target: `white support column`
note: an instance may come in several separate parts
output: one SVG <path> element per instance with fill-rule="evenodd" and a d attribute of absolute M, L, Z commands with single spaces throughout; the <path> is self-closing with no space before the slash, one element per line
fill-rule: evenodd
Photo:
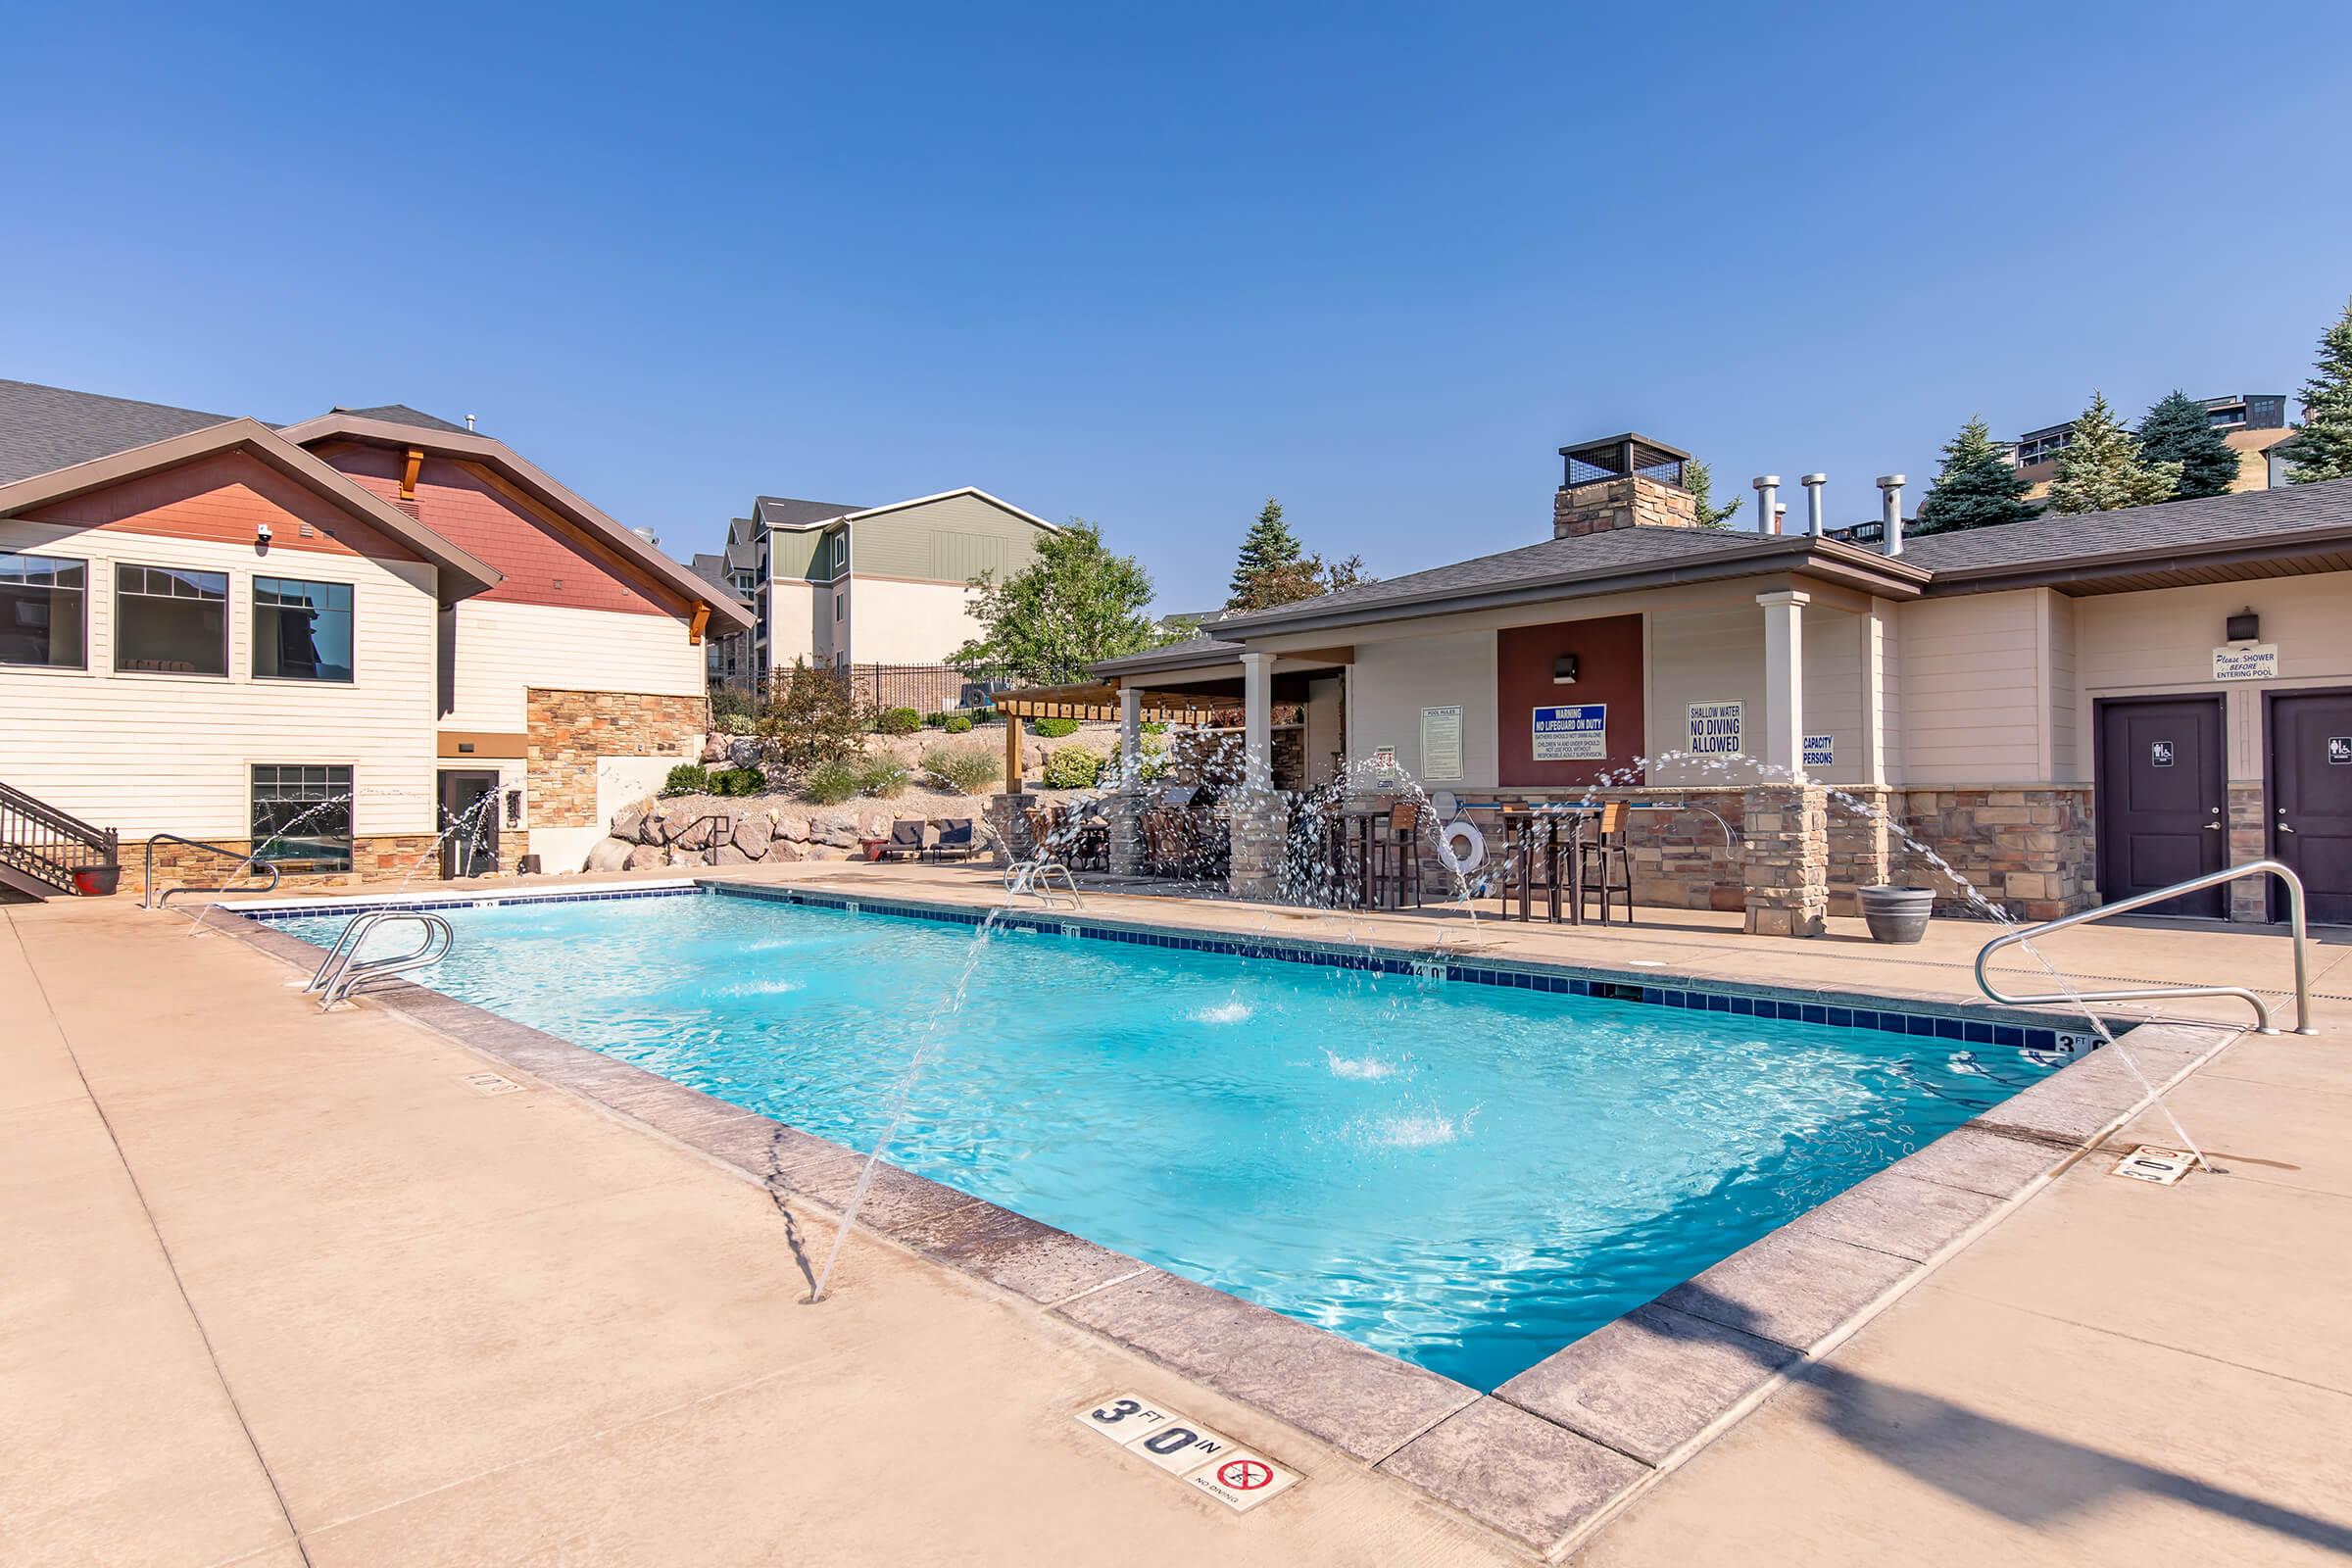
<path fill-rule="evenodd" d="M 1120 691 L 1119 774 L 1122 789 L 1131 794 L 1141 786 L 1141 688 L 1123 686 Z"/>
<path fill-rule="evenodd" d="M 1874 597 L 1857 619 L 1860 642 L 1860 664 L 1862 692 L 1861 784 L 1882 788 L 1889 782 L 1887 761 L 1890 637 L 1895 607 L 1890 602 Z"/>
<path fill-rule="evenodd" d="M 1765 689 L 1761 760 L 1768 764 L 1775 779 L 1802 780 L 1803 705 L 1802 700 L 1802 614 L 1810 596 L 1801 592 L 1786 591 L 1756 595 L 1765 616 Z"/>
<path fill-rule="evenodd" d="M 1245 734 L 1246 758 L 1245 786 L 1255 791 L 1272 789 L 1271 747 L 1271 679 L 1273 655 L 1248 651 L 1241 656 L 1244 671 L 1246 715 Z"/>

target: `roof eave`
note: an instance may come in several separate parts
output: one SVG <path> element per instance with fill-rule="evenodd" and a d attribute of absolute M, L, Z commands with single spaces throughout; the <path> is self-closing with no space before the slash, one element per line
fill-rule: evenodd
<path fill-rule="evenodd" d="M 2338 524 L 2259 539 L 2233 538 L 2171 547 L 2160 555 L 2141 547 L 2063 560 L 1935 570 L 1928 591 L 1932 597 L 2072 584 L 2091 584 L 2192 564 L 2205 567 L 2291 560 L 2331 547 L 2352 550 L 2352 526 Z"/>
<path fill-rule="evenodd" d="M 335 502 L 437 566 L 437 596 L 444 606 L 488 590 L 504 580 L 504 575 L 259 420 L 241 417 L 0 485 L 0 516 L 78 496 L 144 474 L 227 451 L 240 450 Z"/>
<path fill-rule="evenodd" d="M 758 618 L 742 606 L 710 593 L 709 584 L 498 440 L 474 434 L 461 434 L 331 414 L 286 427 L 282 435 L 301 445 L 337 436 L 417 449 L 439 456 L 462 458 L 494 466 L 541 503 L 574 517 L 612 551 L 670 588 L 691 606 L 708 606 L 713 617 L 731 622 L 738 631 L 754 629 Z"/>
<path fill-rule="evenodd" d="M 1221 621 L 1219 634 L 1243 638 L 1342 629 L 1346 627 L 1536 603 L 1550 599 L 1578 598 L 1792 570 L 1891 599 L 1918 598 L 1930 574 L 1925 570 L 1841 542 L 1799 537 L 1775 539 L 1642 566 L 1548 574 L 1470 590 L 1443 589 L 1363 606 L 1288 613 L 1279 610 Z"/>

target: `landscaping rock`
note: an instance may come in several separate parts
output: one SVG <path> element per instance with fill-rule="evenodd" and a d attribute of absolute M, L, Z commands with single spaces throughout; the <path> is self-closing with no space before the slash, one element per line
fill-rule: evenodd
<path fill-rule="evenodd" d="M 665 852 L 667 864 L 671 867 L 686 867 L 699 866 L 705 862 L 701 854 L 672 847 Z"/>
<path fill-rule="evenodd" d="M 640 844 L 627 855 L 624 869 L 636 870 L 662 866 L 667 863 L 667 853 L 658 844 Z"/>
<path fill-rule="evenodd" d="M 837 848 L 847 848 L 857 844 L 859 836 L 858 823 L 852 816 L 832 815 L 813 820 L 810 825 L 810 839 L 814 843 Z"/>
<path fill-rule="evenodd" d="M 747 859 L 760 860 L 768 854 L 774 835 L 774 824 L 764 813 L 748 812 L 735 823 L 732 835 L 732 844 Z"/>
<path fill-rule="evenodd" d="M 710 863 L 716 865 L 725 865 L 750 863 L 756 858 L 730 843 L 717 846 L 709 853 Z"/>
<path fill-rule="evenodd" d="M 733 738 L 728 744 L 727 759 L 731 765 L 738 767 L 760 767 L 764 748 L 759 740 L 751 738 Z"/>
<path fill-rule="evenodd" d="M 641 847 L 628 837 L 613 836 L 601 841 L 591 850 L 587 858 L 585 869 L 592 872 L 609 872 L 624 869 L 632 854 Z"/>
<path fill-rule="evenodd" d="M 658 806 L 649 806 L 639 822 L 636 837 L 642 845 L 659 846 L 663 842 L 663 809 Z"/>
<path fill-rule="evenodd" d="M 699 760 L 705 765 L 727 762 L 729 757 L 729 749 L 726 737 L 716 733 L 707 735 Z"/>
<path fill-rule="evenodd" d="M 639 832 L 645 818 L 654 806 L 650 800 L 627 806 L 613 817 L 610 830 L 612 836 L 616 839 L 634 842 L 638 840 Z"/>
<path fill-rule="evenodd" d="M 805 844 L 810 839 L 811 823 L 808 817 L 788 814 L 780 814 L 774 819 L 774 837 L 793 842 Z"/>
<path fill-rule="evenodd" d="M 679 825 L 666 842 L 674 850 L 697 851 L 710 847 L 717 825 L 709 814 L 701 814 Z"/>
<path fill-rule="evenodd" d="M 807 858 L 808 852 L 806 846 L 782 839 L 774 840 L 765 858 L 769 862 L 797 862 Z"/>

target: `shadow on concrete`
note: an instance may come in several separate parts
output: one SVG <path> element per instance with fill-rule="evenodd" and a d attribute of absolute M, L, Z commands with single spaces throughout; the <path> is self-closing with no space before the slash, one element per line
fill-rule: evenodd
<path fill-rule="evenodd" d="M 780 1160 L 780 1146 L 789 1129 L 779 1123 L 770 1134 L 767 1155 L 767 1167 L 762 1180 L 762 1186 L 776 1211 L 784 1222 L 788 1249 L 808 1287 L 804 1301 L 814 1302 L 816 1293 L 816 1279 L 795 1215 L 789 1206 Z"/>
<path fill-rule="evenodd" d="M 2124 1494 L 2136 1493 L 2175 1501 L 2352 1558 L 2352 1525 L 2324 1519 L 2196 1478 L 1980 1412 L 1941 1396 L 1887 1384 L 1824 1360 L 1795 1373 L 1793 1383 L 1820 1391 L 1813 1419 L 1847 1445 L 1983 1511 L 2030 1528 L 2043 1527 Z M 1677 1308 L 1765 1339 L 1747 1308 L 1694 1285 L 1675 1301 Z"/>

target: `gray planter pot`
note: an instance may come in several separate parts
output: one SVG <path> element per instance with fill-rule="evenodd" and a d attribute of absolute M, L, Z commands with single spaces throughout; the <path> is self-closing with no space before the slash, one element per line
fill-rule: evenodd
<path fill-rule="evenodd" d="M 1932 913 L 1935 892 L 1932 888 L 1882 886 L 1862 887 L 1858 892 L 1862 911 L 1873 941 L 1885 944 L 1915 944 L 1923 939 Z"/>

